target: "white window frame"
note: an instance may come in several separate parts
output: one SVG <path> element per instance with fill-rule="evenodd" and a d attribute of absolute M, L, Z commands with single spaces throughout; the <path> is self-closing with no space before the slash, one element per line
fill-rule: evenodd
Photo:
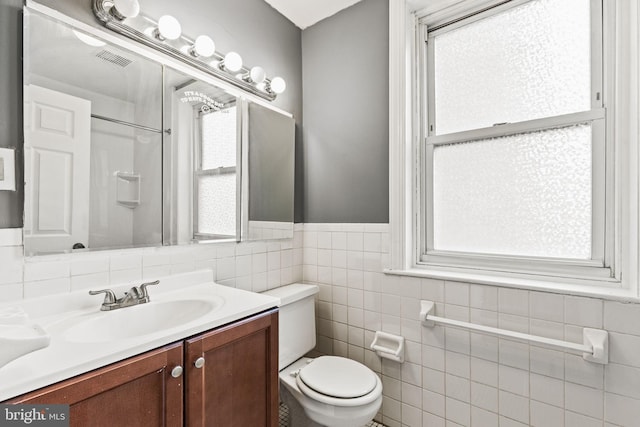
<path fill-rule="evenodd" d="M 434 254 L 441 259 L 420 258 L 425 245 L 420 238 L 423 211 L 421 163 L 425 154 L 421 149 L 422 132 L 421 125 L 422 89 L 418 83 L 420 50 L 418 41 L 426 35 L 420 31 L 420 18 L 428 16 L 430 25 L 447 22 L 454 16 L 462 16 L 506 2 L 497 0 L 474 0 L 462 2 L 439 2 L 417 12 L 410 11 L 405 0 L 390 0 L 390 228 L 391 232 L 390 263 L 388 273 L 546 290 L 638 300 L 638 165 L 638 101 L 639 97 L 638 58 L 640 12 L 637 3 L 604 0 L 604 28 L 614 28 L 613 32 L 604 36 L 603 102 L 607 112 L 595 105 L 590 112 L 561 118 L 578 121 L 607 115 L 606 138 L 614 142 L 601 149 L 611 163 L 604 172 L 612 184 L 608 191 L 599 186 L 593 189 L 606 193 L 601 211 L 606 220 L 599 222 L 601 229 L 593 230 L 609 239 L 600 243 L 602 263 L 572 263 L 560 262 L 558 268 L 550 268 L 543 274 L 533 274 L 537 260 L 526 259 L 496 261 L 496 268 L 478 268 L 473 255 L 467 259 L 457 257 L 458 265 L 445 254 Z M 515 133 L 521 132 L 521 124 L 499 130 Z M 527 0 L 515 0 L 499 7 L 509 7 Z M 524 127 L 533 128 L 542 124 L 533 120 Z M 613 274 L 602 268 L 603 264 L 614 266 Z M 436 144 L 446 139 L 444 135 L 430 141 Z M 485 129 L 486 134 L 491 136 L 494 129 Z M 597 270 L 600 274 L 589 273 Z"/>
<path fill-rule="evenodd" d="M 605 243 L 606 220 L 612 221 L 613 209 L 605 213 L 605 171 L 613 166 L 605 167 L 605 117 L 602 70 L 602 39 L 601 0 L 590 0 L 592 13 L 591 32 L 591 109 L 586 111 L 453 133 L 436 136 L 434 89 L 435 85 L 434 48 L 433 38 L 471 23 L 521 5 L 531 0 L 512 0 L 440 28 L 428 34 L 427 31 L 433 21 L 429 16 L 419 19 L 416 45 L 419 49 L 419 70 L 425 70 L 428 82 L 419 111 L 421 117 L 428 116 L 428 123 L 421 127 L 421 138 L 426 142 L 422 155 L 421 180 L 425 185 L 419 209 L 421 218 L 420 225 L 425 224 L 427 229 L 420 230 L 420 236 L 425 240 L 420 243 L 420 264 L 459 267 L 472 266 L 478 268 L 505 271 L 544 271 L 570 277 L 582 276 L 586 277 L 615 278 L 613 240 L 612 232 Z M 435 250 L 433 242 L 433 205 L 432 201 L 433 187 L 432 163 L 434 149 L 439 145 L 507 136 L 574 125 L 588 123 L 592 125 L 592 158 L 593 162 L 592 187 L 593 212 L 592 217 L 592 260 L 581 261 L 564 259 L 547 260 L 533 257 L 492 256 Z M 420 50 L 423 39 L 425 48 Z M 420 85 L 422 78 L 415 83 Z"/>

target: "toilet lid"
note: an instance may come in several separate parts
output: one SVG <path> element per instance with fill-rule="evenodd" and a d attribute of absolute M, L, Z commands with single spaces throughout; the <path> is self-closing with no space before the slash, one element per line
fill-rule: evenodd
<path fill-rule="evenodd" d="M 322 356 L 315 359 L 299 371 L 298 378 L 307 386 L 318 393 L 339 398 L 355 398 L 363 396 L 371 392 L 375 388 L 377 383 L 375 373 L 365 366 L 360 363 L 353 360 L 341 357 L 331 356 Z"/>

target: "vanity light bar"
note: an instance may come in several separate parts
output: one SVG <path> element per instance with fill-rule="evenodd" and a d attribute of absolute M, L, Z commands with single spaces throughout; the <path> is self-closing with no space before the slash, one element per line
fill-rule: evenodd
<path fill-rule="evenodd" d="M 226 82 L 264 99 L 272 101 L 286 89 L 286 83 L 281 77 L 267 78 L 263 69 L 257 66 L 248 68 L 243 65 L 241 56 L 235 52 L 230 52 L 225 55 L 216 51 L 214 41 L 205 34 L 194 39 L 184 37 L 179 21 L 168 15 L 162 16 L 157 22 L 141 14 L 137 0 L 92 0 L 93 13 L 104 26 L 109 29 L 136 41 L 144 44 Z"/>

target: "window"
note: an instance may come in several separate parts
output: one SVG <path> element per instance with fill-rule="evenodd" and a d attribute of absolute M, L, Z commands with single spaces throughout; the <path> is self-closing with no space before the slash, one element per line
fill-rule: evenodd
<path fill-rule="evenodd" d="M 232 106 L 221 110 L 208 110 L 198 113 L 197 125 L 199 138 L 196 153 L 194 187 L 196 206 L 194 210 L 194 234 L 197 239 L 232 239 L 236 238 L 237 192 L 237 176 L 236 172 L 237 158 L 237 116 L 236 107 Z"/>
<path fill-rule="evenodd" d="M 635 7 L 604 0 L 474 0 L 438 10 L 416 11 L 416 68 L 411 92 L 404 90 L 405 66 L 394 66 L 406 48 L 402 28 L 409 23 L 399 5 L 391 8 L 391 118 L 397 115 L 413 126 L 391 125 L 391 272 L 467 280 L 483 280 L 490 283 L 524 285 L 548 283 L 540 286 L 566 290 L 575 284 L 622 288 L 624 270 L 627 288 L 636 292 L 637 240 L 637 178 L 635 153 L 637 140 L 637 117 L 633 116 L 637 101 L 634 51 L 638 12 Z M 405 138 L 406 129 L 412 129 L 416 139 Z M 413 99 L 404 98 L 408 92 L 416 95 Z M 411 104 L 416 114 L 408 116 Z"/>

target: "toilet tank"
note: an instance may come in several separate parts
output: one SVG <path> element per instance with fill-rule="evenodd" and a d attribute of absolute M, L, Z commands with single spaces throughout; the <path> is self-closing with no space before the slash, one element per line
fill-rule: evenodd
<path fill-rule="evenodd" d="M 279 314 L 279 371 L 303 356 L 315 347 L 316 342 L 314 297 L 318 292 L 317 285 L 297 284 L 291 284 L 264 292 L 266 294 L 280 299 Z"/>

